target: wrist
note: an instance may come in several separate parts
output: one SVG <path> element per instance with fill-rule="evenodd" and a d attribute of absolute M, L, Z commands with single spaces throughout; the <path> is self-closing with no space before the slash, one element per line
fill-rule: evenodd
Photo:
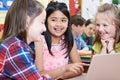
<path fill-rule="evenodd" d="M 60 76 L 55 80 L 64 80 L 64 78 L 62 74 L 61 76 Z"/>
<path fill-rule="evenodd" d="M 106 53 L 107 52 L 106 48 L 102 48 L 101 53 Z"/>
<path fill-rule="evenodd" d="M 113 49 L 109 49 L 108 52 L 108 54 L 113 52 L 115 50 Z"/>
<path fill-rule="evenodd" d="M 62 67 L 62 69 L 63 73 L 67 71 L 67 65 L 66 65 Z"/>

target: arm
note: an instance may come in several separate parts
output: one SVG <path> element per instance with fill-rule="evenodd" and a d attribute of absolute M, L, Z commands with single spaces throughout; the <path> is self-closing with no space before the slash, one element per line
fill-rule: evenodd
<path fill-rule="evenodd" d="M 77 49 L 75 45 L 75 43 L 70 54 L 70 57 L 72 61 L 71 66 L 74 65 L 74 70 L 75 68 L 76 73 L 72 71 L 68 71 L 65 73 L 61 75 L 61 78 L 65 79 L 68 78 L 74 77 L 82 74 L 84 70 L 83 71 L 83 67 L 84 63 L 81 63 L 81 60 L 79 54 L 77 53 Z"/>
<path fill-rule="evenodd" d="M 89 51 L 89 49 L 87 45 L 84 40 L 80 39 L 80 44 L 82 45 L 80 45 L 82 49 L 78 50 L 77 50 L 79 54 L 79 56 L 84 56 L 91 55 L 91 51 Z"/>
<path fill-rule="evenodd" d="M 1 71 L 2 72 L 3 71 L 5 62 L 5 58 L 6 54 L 5 55 L 6 51 L 0 44 L 0 76 L 3 76 L 2 75 Z M 1 78 L 2 77 L 0 77 L 0 78 Z"/>
<path fill-rule="evenodd" d="M 41 40 L 37 41 L 35 43 L 35 50 L 36 54 L 35 63 L 40 73 L 46 75 L 47 74 L 53 78 L 55 78 L 59 76 L 65 72 L 66 72 L 65 66 L 64 68 L 63 66 L 56 69 L 51 70 L 49 71 L 45 71 L 43 65 L 43 51 L 42 53 L 43 49 L 43 41 Z"/>
<path fill-rule="evenodd" d="M 86 47 L 81 50 L 77 50 L 80 57 L 81 56 L 91 56 L 92 52 L 93 51 L 89 51 L 88 48 L 89 47 Z"/>
<path fill-rule="evenodd" d="M 80 56 L 79 55 L 77 51 L 76 45 L 74 44 L 72 49 L 70 53 L 70 59 L 71 59 L 73 63 L 80 62 L 81 62 Z"/>
<path fill-rule="evenodd" d="M 7 54 L 6 52 L 7 56 L 6 54 L 7 61 L 4 63 L 6 63 L 4 69 L 7 71 L 3 72 L 5 74 L 10 73 L 6 76 L 12 79 L 23 80 L 21 79 L 27 80 L 25 79 L 29 80 L 33 80 L 35 79 L 37 80 L 41 78 L 44 78 L 39 74 L 37 69 L 33 63 L 33 61 L 31 57 L 31 55 L 29 51 L 28 46 L 22 42 L 18 43 L 16 42 L 11 44 L 13 44 L 13 45 L 7 49 L 6 48 L 7 52 L 6 50 Z"/>
<path fill-rule="evenodd" d="M 42 51 L 43 47 L 43 43 L 41 41 L 37 41 L 36 43 L 35 41 L 35 47 L 36 55 L 35 64 L 37 67 L 40 73 L 46 75 L 47 74 L 53 78 L 55 78 L 59 76 L 65 72 L 65 68 L 63 67 L 59 67 L 59 68 L 48 71 L 45 71 L 43 65 L 43 51 L 42 53 L 43 49 Z"/>
<path fill-rule="evenodd" d="M 70 74 L 71 74 L 71 77 L 73 74 L 77 74 L 80 71 L 80 68 L 79 67 L 83 67 L 81 66 L 81 63 L 69 64 L 68 65 L 61 66 L 55 69 L 52 69 L 53 70 L 45 71 L 43 68 L 39 67 L 38 66 L 42 65 L 39 63 L 39 60 L 42 60 L 40 58 L 38 58 L 39 59 L 38 62 L 39 64 L 36 64 L 36 65 L 39 65 L 37 66 L 39 68 L 40 73 L 42 73 L 42 74 L 49 74 L 53 78 L 55 79 L 61 76 L 61 75 L 66 74 L 67 72 L 68 74 L 67 74 L 68 76 L 65 78 L 70 77 Z M 77 62 L 80 62 L 80 58 L 76 59 Z M 37 55 L 38 54 L 40 55 L 38 50 L 38 52 L 36 51 L 37 53 L 36 53 L 36 56 L 39 56 Z M 37 47 L 40 47 L 39 45 L 41 44 L 38 44 L 38 43 L 37 44 L 38 46 Z M 36 48 L 36 50 L 38 49 L 39 50 L 39 48 Z M 71 73 L 68 73 L 68 72 L 71 72 Z M 78 56 L 77 56 L 78 57 Z M 78 72 L 77 72 L 78 71 Z M 72 73 L 72 74 L 71 73 Z"/>
<path fill-rule="evenodd" d="M 101 51 L 102 55 L 104 53 L 109 53 L 107 54 L 111 53 L 115 53 L 114 48 L 114 44 L 115 40 L 112 38 L 108 38 L 110 39 L 102 40 L 101 38 L 102 46 L 103 46 Z"/>
<path fill-rule="evenodd" d="M 42 56 L 43 52 L 42 53 L 43 49 L 43 43 L 41 41 L 37 41 L 33 43 L 35 43 L 35 50 L 36 54 L 35 61 L 35 65 L 39 68 L 37 69 L 41 72 L 42 69 L 43 71 L 43 54 Z"/>
<path fill-rule="evenodd" d="M 72 63 L 74 64 L 69 64 L 62 66 L 58 67 L 58 68 L 47 71 L 44 70 L 40 72 L 43 74 L 48 74 L 53 78 L 57 80 L 59 78 L 65 79 L 77 76 L 77 75 L 81 75 L 77 73 L 82 73 L 80 72 L 84 69 L 82 67 L 84 66 L 81 66 L 85 64 L 83 63 Z M 82 69 L 81 70 L 81 68 L 82 68 Z"/>
<path fill-rule="evenodd" d="M 43 55 L 42 50 L 43 52 L 41 45 L 43 44 L 40 42 L 35 42 L 35 46 L 36 56 L 35 63 L 38 68 L 40 73 L 45 75 L 46 74 L 50 75 L 51 77 L 55 79 L 56 78 L 65 72 L 66 72 L 65 67 L 63 67 L 63 66 L 56 69 L 51 70 L 49 71 L 45 71 L 43 67 L 43 57 L 42 53 Z"/>

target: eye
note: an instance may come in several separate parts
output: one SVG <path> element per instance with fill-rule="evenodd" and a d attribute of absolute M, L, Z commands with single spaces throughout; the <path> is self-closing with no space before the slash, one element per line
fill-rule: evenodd
<path fill-rule="evenodd" d="M 104 28 L 105 27 L 109 25 L 103 24 Z"/>
<path fill-rule="evenodd" d="M 51 21 L 57 21 L 55 19 L 51 19 Z"/>
<path fill-rule="evenodd" d="M 95 25 L 99 27 L 100 25 L 101 24 L 97 24 Z"/>
<path fill-rule="evenodd" d="M 95 32 L 96 30 L 97 29 L 92 30 Z"/>
<path fill-rule="evenodd" d="M 62 19 L 62 22 L 67 22 L 67 20 L 66 19 Z"/>
<path fill-rule="evenodd" d="M 92 30 L 91 26 L 89 29 Z"/>
<path fill-rule="evenodd" d="M 53 22 L 57 21 L 57 18 L 56 18 L 52 17 L 54 18 L 49 19 Z"/>

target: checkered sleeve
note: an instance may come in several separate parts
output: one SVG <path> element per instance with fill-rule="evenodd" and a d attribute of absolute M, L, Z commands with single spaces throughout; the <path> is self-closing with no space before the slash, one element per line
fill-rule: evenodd
<path fill-rule="evenodd" d="M 10 45 L 12 46 L 7 47 L 6 52 L 6 58 L 3 71 L 2 70 L 2 74 L 4 74 L 4 76 L 5 76 L 12 79 L 19 80 L 44 80 L 42 76 L 38 73 L 37 69 L 34 64 L 33 62 L 33 58 L 32 60 L 31 55 L 27 45 L 25 43 L 21 42 L 15 42 Z M 5 58 L 3 54 L 0 53 L 0 69 L 2 69 L 3 62 L 4 58 Z M 5 53 L 4 51 L 3 53 Z"/>
<path fill-rule="evenodd" d="M 2 72 L 4 66 L 5 58 L 5 54 L 3 53 L 6 53 L 5 49 L 1 47 L 3 46 L 0 45 L 0 72 Z"/>

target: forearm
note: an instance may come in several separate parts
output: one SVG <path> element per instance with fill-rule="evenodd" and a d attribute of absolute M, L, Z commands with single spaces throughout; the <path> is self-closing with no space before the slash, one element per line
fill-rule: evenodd
<path fill-rule="evenodd" d="M 47 74 L 51 76 L 51 77 L 55 79 L 66 72 L 65 66 L 63 66 L 52 70 L 46 71 L 44 70 L 39 73 L 43 74 Z"/>
<path fill-rule="evenodd" d="M 57 79 L 62 78 L 63 79 L 67 79 L 75 77 L 81 75 L 81 73 L 74 74 L 76 73 L 73 72 L 65 72 L 65 73 L 58 77 Z"/>
<path fill-rule="evenodd" d="M 72 62 L 72 63 L 81 62 L 82 62 L 79 55 L 75 44 L 74 45 L 70 53 L 70 55 L 69 55 Z"/>
<path fill-rule="evenodd" d="M 35 53 L 36 51 L 35 58 L 35 64 L 39 70 L 40 71 L 44 70 L 43 69 L 43 57 L 42 50 L 43 52 L 43 47 L 41 43 L 42 42 L 35 42 Z"/>
<path fill-rule="evenodd" d="M 79 55 L 80 56 L 91 56 L 92 55 L 92 51 L 79 50 L 77 50 Z"/>
<path fill-rule="evenodd" d="M 72 62 L 72 63 L 81 62 L 82 62 L 80 58 L 80 56 L 78 52 L 76 50 L 76 53 L 72 54 L 70 54 L 70 58 Z"/>
<path fill-rule="evenodd" d="M 114 49 L 112 48 L 102 48 L 101 52 L 102 54 L 105 53 L 110 54 L 111 53 L 115 53 Z"/>

